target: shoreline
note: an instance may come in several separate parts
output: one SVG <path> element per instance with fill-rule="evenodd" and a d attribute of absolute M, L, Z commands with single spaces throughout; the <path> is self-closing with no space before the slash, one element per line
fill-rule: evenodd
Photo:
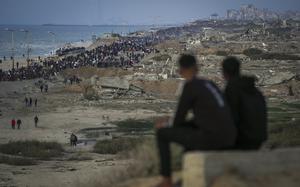
<path fill-rule="evenodd" d="M 5 70 L 3 71 L 7 71 L 12 69 L 12 60 L 8 59 L 10 60 L 3 61 L 3 60 L 2 58 L 2 63 L 0 63 L 0 69 Z M 15 66 L 16 68 L 16 63 L 19 62 L 19 68 L 24 67 L 28 66 L 27 65 L 27 59 L 26 57 L 23 57 L 19 58 L 15 58 Z M 29 59 L 31 59 L 35 62 L 38 61 L 38 56 L 33 56 Z M 48 57 L 41 57 L 41 61 L 42 60 Z"/>
<path fill-rule="evenodd" d="M 112 32 L 118 34 L 122 36 L 127 36 L 131 33 L 142 32 L 147 32 L 153 29 L 159 30 L 170 26 L 130 25 L 91 25 L 93 26 L 85 25 L 56 25 L 54 24 L 50 26 L 44 25 L 10 25 L 0 24 L 0 30 L 6 28 L 12 27 L 16 30 L 23 29 L 30 30 L 30 48 L 32 48 L 33 56 L 38 56 L 45 57 L 50 56 L 53 51 L 57 49 L 65 46 L 69 44 L 75 47 L 85 47 L 87 48 L 92 45 L 94 41 L 92 38 L 95 34 L 96 38 L 100 38 L 104 35 Z M 26 42 L 23 35 L 16 35 L 15 38 L 15 54 L 19 55 L 14 58 L 22 58 L 22 54 L 26 54 L 26 50 L 23 46 Z M 1 47 L 0 50 L 1 52 L 0 59 L 3 59 L 3 55 L 10 59 L 11 53 L 11 37 L 9 33 L 1 35 L 0 36 L 6 39 L 3 45 L 3 50 Z M 69 27 L 69 29 L 73 27 L 75 28 L 70 31 L 72 35 L 66 35 L 67 37 L 65 37 L 66 31 L 60 31 L 61 29 L 56 30 L 55 27 Z M 45 43 L 48 39 L 46 32 L 51 32 L 55 33 L 55 39 L 49 38 L 49 41 Z M 86 35 L 77 35 L 80 30 L 76 30 L 76 27 L 81 27 L 85 28 L 83 32 Z M 40 33 L 43 35 L 36 37 L 35 35 L 39 34 Z M 40 44 L 40 41 L 44 41 L 44 44 Z M 121 27 L 125 27 L 122 29 L 116 29 Z M 53 44 L 52 40 L 54 40 L 56 44 Z M 48 29 L 46 27 L 54 27 Z M 98 27 L 102 29 L 94 29 Z M 46 46 L 38 46 L 46 44 Z M 54 47 L 49 48 L 50 45 Z"/>

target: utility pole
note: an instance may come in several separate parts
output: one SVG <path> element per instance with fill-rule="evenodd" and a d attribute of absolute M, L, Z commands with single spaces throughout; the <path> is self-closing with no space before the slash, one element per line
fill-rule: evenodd
<path fill-rule="evenodd" d="M 27 60 L 26 58 L 27 64 L 27 69 L 29 67 L 30 57 L 30 53 L 29 38 L 29 31 L 24 29 L 21 29 L 20 32 L 24 32 L 25 34 L 25 39 L 27 43 L 27 47 L 26 45 L 27 51 L 26 50 L 27 53 Z"/>
<path fill-rule="evenodd" d="M 56 39 L 55 41 L 56 34 L 54 32 L 50 31 L 48 31 L 48 35 L 49 33 L 53 38 L 53 45 L 55 45 Z M 53 55 L 51 51 L 51 57 Z M 54 50 L 55 50 L 55 49 L 54 48 Z"/>
<path fill-rule="evenodd" d="M 11 47 L 12 54 L 11 58 L 12 62 L 12 69 L 14 69 L 14 63 L 15 65 L 14 60 L 14 54 L 15 56 L 14 51 L 14 31 L 16 30 L 6 28 L 5 31 L 11 32 L 11 41 L 12 49 Z"/>

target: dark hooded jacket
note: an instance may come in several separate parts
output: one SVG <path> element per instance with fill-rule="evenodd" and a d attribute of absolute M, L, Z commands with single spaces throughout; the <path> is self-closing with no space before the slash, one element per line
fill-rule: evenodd
<path fill-rule="evenodd" d="M 229 80 L 225 90 L 225 97 L 231 109 L 234 121 L 238 131 L 237 140 L 235 148 L 240 149 L 258 149 L 261 145 L 267 138 L 267 112 L 265 99 L 261 92 L 255 87 L 255 77 L 239 76 L 241 77 L 236 77 Z"/>
<path fill-rule="evenodd" d="M 190 81 L 186 82 L 181 96 L 179 102 L 178 106 L 174 120 L 173 125 L 175 127 L 185 126 L 187 124 L 194 126 L 195 130 L 203 132 L 203 137 L 207 139 L 206 146 L 211 147 L 232 147 L 235 143 L 237 131 L 230 114 L 230 109 L 226 102 L 225 102 L 222 94 L 218 87 L 212 82 L 204 79 L 195 78 Z M 187 121 L 186 118 L 188 111 L 192 111 L 194 117 L 191 121 Z"/>

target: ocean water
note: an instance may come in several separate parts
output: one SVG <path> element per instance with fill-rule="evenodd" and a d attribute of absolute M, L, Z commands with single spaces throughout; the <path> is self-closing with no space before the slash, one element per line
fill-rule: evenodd
<path fill-rule="evenodd" d="M 67 43 L 88 43 L 92 41 L 92 36 L 95 35 L 98 37 L 105 33 L 109 33 L 114 32 L 123 35 L 136 31 L 147 30 L 154 27 L 146 26 L 65 26 L 45 25 L 41 26 L 21 25 L 0 25 L 0 59 L 2 59 L 5 55 L 8 59 L 12 54 L 12 32 L 6 29 L 14 30 L 13 34 L 14 36 L 14 53 L 16 58 L 22 57 L 23 54 L 27 55 L 27 45 L 31 49 L 30 54 L 32 56 L 45 56 L 50 54 L 50 52 L 60 47 L 62 47 Z M 26 30 L 30 31 L 26 34 L 26 32 L 21 32 Z"/>

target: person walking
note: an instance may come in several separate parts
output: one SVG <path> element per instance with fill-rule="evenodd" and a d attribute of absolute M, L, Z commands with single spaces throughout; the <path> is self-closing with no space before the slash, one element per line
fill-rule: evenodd
<path fill-rule="evenodd" d="M 25 97 L 25 105 L 27 108 L 28 104 L 28 99 L 29 98 Z"/>
<path fill-rule="evenodd" d="M 74 146 L 74 148 L 77 144 L 78 139 L 76 135 L 72 133 L 70 137 L 70 142 L 71 146 Z"/>
<path fill-rule="evenodd" d="M 19 130 L 22 123 L 21 119 L 18 119 L 17 122 L 17 127 Z"/>
<path fill-rule="evenodd" d="M 38 101 L 36 97 L 34 103 L 35 107 L 37 107 L 37 103 Z"/>
<path fill-rule="evenodd" d="M 48 84 L 45 84 L 45 91 L 47 94 L 48 90 Z"/>
<path fill-rule="evenodd" d="M 44 89 L 43 84 L 41 84 L 40 87 L 41 94 L 43 91 L 43 87 Z"/>
<path fill-rule="evenodd" d="M 12 129 L 15 129 L 16 121 L 14 118 L 11 120 L 11 125 Z"/>
<path fill-rule="evenodd" d="M 35 127 L 37 128 L 37 126 L 39 119 L 37 116 L 37 114 L 34 118 Z"/>
<path fill-rule="evenodd" d="M 29 101 L 29 105 L 31 108 L 32 104 L 32 98 L 30 96 Z"/>

